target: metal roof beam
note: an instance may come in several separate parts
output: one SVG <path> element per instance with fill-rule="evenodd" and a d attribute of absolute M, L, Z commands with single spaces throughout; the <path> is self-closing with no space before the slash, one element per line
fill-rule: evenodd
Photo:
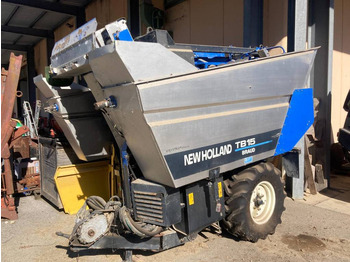
<path fill-rule="evenodd" d="M 32 20 L 32 23 L 27 27 L 32 28 L 34 25 L 35 27 L 35 24 L 47 14 L 47 11 L 42 11 L 40 15 L 38 16 L 37 17 L 33 22 Z"/>
<path fill-rule="evenodd" d="M 81 14 L 81 8 L 76 6 L 58 3 L 59 2 L 51 2 L 40 0 L 33 1 L 31 0 L 2 0 L 0 1 L 10 3 L 15 5 L 26 6 L 40 9 L 48 11 L 56 12 L 74 16 L 77 16 Z"/>
<path fill-rule="evenodd" d="M 7 44 L 1 43 L 1 49 L 11 50 L 18 51 L 28 52 L 32 46 L 28 45 L 17 45 Z"/>
<path fill-rule="evenodd" d="M 8 17 L 4 23 L 4 25 L 8 25 L 9 22 L 16 13 L 18 11 L 19 7 L 20 6 L 16 6 Z"/>
<path fill-rule="evenodd" d="M 6 32 L 14 33 L 18 34 L 34 36 L 48 38 L 54 38 L 54 35 L 52 31 L 39 29 L 30 28 L 11 26 L 6 26 L 2 25 L 1 27 L 1 31 Z"/>

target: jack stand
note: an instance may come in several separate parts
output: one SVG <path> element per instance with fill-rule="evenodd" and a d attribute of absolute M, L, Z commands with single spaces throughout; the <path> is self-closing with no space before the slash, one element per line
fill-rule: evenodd
<path fill-rule="evenodd" d="M 123 262 L 132 262 L 132 250 L 125 250 L 123 253 Z"/>

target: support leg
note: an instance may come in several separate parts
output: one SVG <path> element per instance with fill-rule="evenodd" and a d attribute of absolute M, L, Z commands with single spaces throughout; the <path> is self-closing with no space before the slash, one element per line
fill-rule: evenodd
<path fill-rule="evenodd" d="M 125 250 L 123 253 L 123 262 L 132 262 L 132 250 Z"/>
<path fill-rule="evenodd" d="M 286 179 L 286 188 L 287 192 L 292 198 L 297 199 L 302 199 L 304 194 L 304 138 L 301 138 L 297 144 L 292 152 L 289 152 L 284 155 L 282 160 L 283 172 L 285 172 L 287 176 Z"/>

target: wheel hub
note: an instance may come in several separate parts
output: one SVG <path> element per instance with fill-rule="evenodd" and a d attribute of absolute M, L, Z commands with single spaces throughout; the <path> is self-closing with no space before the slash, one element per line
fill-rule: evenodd
<path fill-rule="evenodd" d="M 252 218 L 255 223 L 259 224 L 263 224 L 267 222 L 271 217 L 274 211 L 276 201 L 275 198 L 275 192 L 273 187 L 271 183 L 267 181 L 262 181 L 255 187 L 252 193 L 250 201 L 250 213 Z"/>

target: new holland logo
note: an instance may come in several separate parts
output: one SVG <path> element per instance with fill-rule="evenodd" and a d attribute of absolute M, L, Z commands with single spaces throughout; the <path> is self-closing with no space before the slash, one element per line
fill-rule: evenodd
<path fill-rule="evenodd" d="M 171 153 L 164 156 L 170 170 L 175 180 L 197 173 L 206 171 L 212 168 L 227 165 L 225 168 L 234 168 L 254 162 L 265 158 L 268 156 L 273 155 L 278 139 L 279 139 L 280 129 L 263 133 L 239 138 L 234 140 L 224 141 L 220 143 L 208 145 L 204 147 L 196 148 L 191 148 L 189 144 L 187 147 L 179 147 L 175 148 L 176 153 Z"/>
<path fill-rule="evenodd" d="M 219 147 L 215 147 L 213 148 L 184 155 L 184 164 L 185 166 L 190 165 L 197 163 L 215 158 L 222 156 L 227 155 L 232 153 L 232 146 L 231 144 L 227 144 Z"/>

